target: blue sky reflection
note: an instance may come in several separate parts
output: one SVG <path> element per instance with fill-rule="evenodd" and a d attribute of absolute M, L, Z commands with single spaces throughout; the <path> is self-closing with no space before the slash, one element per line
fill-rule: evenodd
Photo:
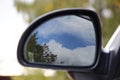
<path fill-rule="evenodd" d="M 67 48 L 70 49 L 74 49 L 78 47 L 85 47 L 90 45 L 94 45 L 96 44 L 95 39 L 95 35 L 94 28 L 92 22 L 83 18 L 77 16 L 71 15 L 67 16 L 64 16 L 52 19 L 53 20 L 50 20 L 47 22 L 41 25 L 40 26 L 37 30 L 38 32 L 37 36 L 39 37 L 38 42 L 39 44 L 43 44 L 49 42 L 51 40 L 55 40 L 55 41 L 60 43 L 61 45 L 62 43 L 62 46 Z"/>

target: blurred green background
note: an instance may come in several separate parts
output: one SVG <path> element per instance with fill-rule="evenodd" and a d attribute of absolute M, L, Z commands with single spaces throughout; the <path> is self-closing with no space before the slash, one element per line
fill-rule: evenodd
<path fill-rule="evenodd" d="M 31 0 L 31 2 L 27 2 L 27 0 L 14 0 L 14 4 L 18 12 L 18 13 L 22 13 L 23 15 L 24 20 L 28 23 L 29 23 L 39 16 L 50 11 L 63 8 L 81 8 L 90 9 L 96 11 L 100 17 L 102 26 L 103 34 L 103 43 L 104 47 L 105 45 L 113 33 L 116 28 L 120 23 L 120 0 Z"/>
<path fill-rule="evenodd" d="M 15 6 L 17 11 L 22 14 L 25 22 L 28 23 L 29 23 L 39 16 L 50 11 L 63 8 L 82 8 L 89 9 L 93 10 L 97 12 L 100 18 L 102 26 L 103 38 L 103 46 L 105 46 L 108 41 L 113 33 L 120 23 L 120 0 L 31 0 L 31 2 L 29 2 L 26 0 L 14 0 L 14 6 Z M 36 69 L 32 70 L 27 68 L 25 69 L 31 74 L 24 76 L 14 76 L 10 78 L 13 80 L 70 80 L 65 73 L 66 72 L 60 71 L 53 71 L 54 73 L 54 75 L 50 76 L 45 76 L 45 74 L 44 70 L 40 69 Z"/>

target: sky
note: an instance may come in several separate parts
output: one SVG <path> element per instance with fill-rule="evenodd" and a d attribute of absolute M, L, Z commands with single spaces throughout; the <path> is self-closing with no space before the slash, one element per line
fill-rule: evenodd
<path fill-rule="evenodd" d="M 23 70 L 24 69 L 17 61 L 16 52 L 17 54 L 17 47 L 20 37 L 23 32 L 27 27 L 27 25 L 24 21 L 21 14 L 18 14 L 14 6 L 13 0 L 0 0 L 0 75 L 20 75 L 24 73 Z"/>
<path fill-rule="evenodd" d="M 90 45 L 95 45 L 95 35 L 94 28 L 92 22 L 85 19 L 81 18 L 77 16 L 71 15 L 67 16 L 65 16 L 53 19 L 39 26 L 35 31 L 36 32 L 37 30 L 38 34 L 38 43 L 41 43 L 39 44 L 43 43 L 43 44 L 49 41 L 51 40 L 49 39 L 53 39 L 62 44 L 62 46 L 72 49 L 74 49 L 74 48 L 82 46 L 83 47 Z"/>
<path fill-rule="evenodd" d="M 52 19 L 49 20 L 41 25 L 37 26 L 39 27 L 32 32 L 35 33 L 37 32 L 37 36 L 38 38 L 37 42 L 41 45 L 47 44 L 50 50 L 53 54 L 57 55 L 57 59 L 55 63 L 57 64 L 61 64 L 59 63 L 64 62 L 65 65 L 83 66 L 87 66 L 93 64 L 95 56 L 96 46 L 95 33 L 92 21 L 87 20 L 87 19 L 82 18 L 78 16 L 72 15 L 68 15 L 70 16 L 65 16 L 59 17 Z"/>

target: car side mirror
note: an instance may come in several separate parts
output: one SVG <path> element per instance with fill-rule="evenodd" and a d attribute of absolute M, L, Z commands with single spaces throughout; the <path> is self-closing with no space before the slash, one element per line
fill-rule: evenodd
<path fill-rule="evenodd" d="M 95 68 L 99 61 L 100 54 L 101 50 L 101 28 L 99 19 L 96 13 L 90 10 L 76 9 L 62 9 L 64 10 L 59 10 L 48 13 L 44 15 L 43 15 L 30 24 L 30 25 L 26 31 L 23 34 L 18 45 L 17 56 L 18 56 L 18 60 L 22 65 L 26 66 L 43 68 L 56 69 L 65 70 L 82 71 L 91 70 Z"/>

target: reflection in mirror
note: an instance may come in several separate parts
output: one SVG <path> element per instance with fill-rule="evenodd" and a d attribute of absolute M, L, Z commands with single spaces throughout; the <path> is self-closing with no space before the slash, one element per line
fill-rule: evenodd
<path fill-rule="evenodd" d="M 94 27 L 92 22 L 88 16 L 87 16 L 68 15 L 64 16 L 60 16 L 49 20 L 40 25 L 32 32 L 27 41 L 25 46 L 24 51 L 25 58 L 28 62 L 40 64 L 46 65 L 45 64 L 65 66 L 89 66 L 93 64 L 95 59 L 96 53 L 96 40 Z"/>

